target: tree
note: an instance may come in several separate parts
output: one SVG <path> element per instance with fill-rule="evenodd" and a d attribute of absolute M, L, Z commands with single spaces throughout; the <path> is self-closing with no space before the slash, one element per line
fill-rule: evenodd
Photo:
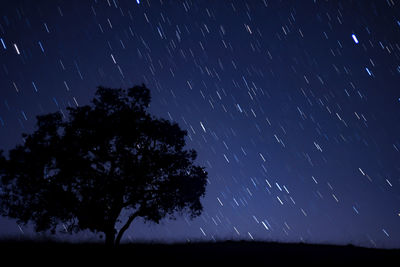
<path fill-rule="evenodd" d="M 62 226 L 70 233 L 87 229 L 93 232 L 104 232 L 106 244 L 111 246 L 119 244 L 124 233 L 129 227 L 134 219 L 140 217 L 157 223 L 165 217 L 174 218 L 179 214 L 188 213 L 192 219 L 202 213 L 202 205 L 199 199 L 205 195 L 207 175 L 205 168 L 195 165 L 196 150 L 184 150 L 186 132 L 177 124 L 164 119 L 159 119 L 149 114 L 150 91 L 144 85 L 126 89 L 114 89 L 99 87 L 90 105 L 67 109 L 69 116 L 65 120 L 60 112 L 37 116 L 36 130 L 31 134 L 23 133 L 24 143 L 10 150 L 7 159 L 0 150 L 0 214 L 17 219 L 21 224 L 33 223 L 36 231 L 49 231 L 53 233 Z M 117 230 L 117 223 L 122 223 L 122 227 Z"/>

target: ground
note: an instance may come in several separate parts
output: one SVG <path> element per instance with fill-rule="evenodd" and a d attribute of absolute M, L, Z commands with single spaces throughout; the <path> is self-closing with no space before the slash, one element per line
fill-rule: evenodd
<path fill-rule="evenodd" d="M 260 263 L 277 265 L 288 264 L 295 264 L 352 265 L 369 264 L 382 266 L 395 265 L 400 257 L 400 250 L 371 249 L 352 246 L 315 245 L 305 244 L 292 244 L 257 242 L 234 242 L 230 241 L 211 243 L 186 243 L 168 244 L 136 243 L 124 244 L 117 248 L 110 249 L 99 243 L 65 243 L 49 241 L 45 242 L 3 240 L 0 244 L 0 248 L 2 261 L 9 260 L 17 264 L 23 263 L 36 264 L 77 264 L 81 265 L 86 264 L 124 263 L 129 262 L 133 265 L 144 264 L 148 265 L 161 264 L 190 266 L 195 265 L 235 264 L 239 263 L 246 266 Z"/>

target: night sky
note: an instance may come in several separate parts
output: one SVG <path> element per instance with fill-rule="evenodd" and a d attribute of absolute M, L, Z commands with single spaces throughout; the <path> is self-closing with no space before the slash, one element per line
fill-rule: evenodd
<path fill-rule="evenodd" d="M 198 151 L 197 163 L 206 167 L 209 177 L 202 215 L 191 222 L 185 217 L 172 221 L 163 221 L 160 225 L 144 224 L 139 218 L 126 233 L 126 240 L 184 241 L 189 240 L 265 240 L 269 241 L 350 244 L 372 247 L 400 247 L 400 3 L 394 0 L 368 1 L 321 1 L 315 0 L 287 1 L 247 0 L 225 1 L 80 0 L 34 1 L 0 0 L 0 147 L 6 151 L 22 143 L 22 132 L 30 133 L 35 129 L 36 115 L 58 111 L 67 116 L 66 107 L 90 104 L 98 85 L 125 89 L 143 83 L 151 90 L 152 98 L 150 110 L 155 115 L 178 122 L 180 126 L 188 131 L 187 146 Z M 20 226 L 14 221 L 2 218 L 0 222 L 0 235 L 31 235 L 30 227 Z M 97 240 L 99 236 L 83 232 L 80 237 Z"/>

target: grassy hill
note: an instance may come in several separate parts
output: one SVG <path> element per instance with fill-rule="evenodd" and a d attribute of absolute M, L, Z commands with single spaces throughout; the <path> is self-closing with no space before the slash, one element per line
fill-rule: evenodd
<path fill-rule="evenodd" d="M 23 263 L 36 264 L 92 264 L 114 264 L 124 264 L 124 266 L 145 266 L 157 264 L 187 266 L 226 264 L 243 264 L 247 266 L 255 264 L 271 264 L 275 266 L 279 264 L 306 264 L 310 265 L 317 264 L 329 265 L 356 264 L 371 264 L 381 266 L 398 266 L 400 258 L 400 250 L 373 249 L 350 246 L 272 243 L 260 242 L 234 242 L 230 241 L 211 243 L 188 243 L 166 244 L 137 243 L 123 244 L 119 248 L 108 249 L 103 244 L 95 243 L 81 243 L 43 242 L 2 240 L 0 244 L 0 254 L 3 261 L 8 260 L 12 263 L 19 264 Z"/>

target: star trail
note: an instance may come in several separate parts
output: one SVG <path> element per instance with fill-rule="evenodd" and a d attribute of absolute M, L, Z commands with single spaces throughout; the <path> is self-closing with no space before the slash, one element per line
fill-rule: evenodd
<path fill-rule="evenodd" d="M 37 115 L 58 111 L 67 117 L 66 108 L 89 104 L 98 85 L 122 89 L 143 83 L 151 90 L 152 98 L 150 110 L 153 114 L 176 122 L 188 132 L 187 147 L 196 149 L 198 153 L 197 163 L 205 166 L 209 174 L 206 196 L 202 201 L 204 208 L 202 215 L 193 221 L 184 216 L 174 221 L 165 220 L 159 224 L 145 224 L 140 219 L 127 231 L 126 240 L 196 241 L 241 240 L 255 240 L 341 244 L 352 244 L 370 247 L 400 247 L 400 4 L 395 1 L 276 1 L 258 0 L 200 1 L 134 0 L 36 1 L 4 0 L 0 5 L 0 148 L 8 150 L 23 142 L 21 134 L 33 132 Z M 9 219 L 0 218 L 0 236 L 34 234 L 28 226 L 21 226 Z M 92 233 L 81 233 L 80 237 L 88 239 L 99 238 Z M 59 238 L 70 238 L 61 234 Z"/>

